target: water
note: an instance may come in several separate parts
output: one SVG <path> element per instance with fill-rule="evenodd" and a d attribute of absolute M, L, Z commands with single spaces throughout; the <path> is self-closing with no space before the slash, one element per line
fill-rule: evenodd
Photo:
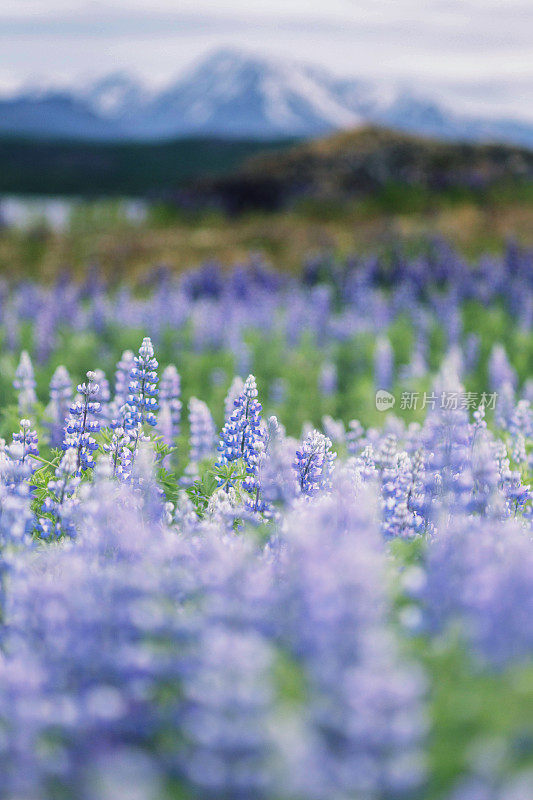
<path fill-rule="evenodd" d="M 145 201 L 128 198 L 111 201 L 98 201 L 92 202 L 74 197 L 61 197 L 0 195 L 0 225 L 23 230 L 44 224 L 55 231 L 61 232 L 67 230 L 70 226 L 74 217 L 86 212 L 91 213 L 100 206 L 112 205 L 114 214 L 133 224 L 141 224 L 146 218 L 148 207 Z"/>

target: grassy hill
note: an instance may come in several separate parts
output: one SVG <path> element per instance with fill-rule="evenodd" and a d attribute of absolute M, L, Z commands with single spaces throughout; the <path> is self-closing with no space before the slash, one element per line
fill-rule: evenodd
<path fill-rule="evenodd" d="M 446 194 L 462 198 L 480 196 L 495 188 L 507 190 L 533 183 L 533 151 L 509 145 L 460 143 L 429 139 L 373 127 L 368 127 L 299 144 L 275 154 L 260 154 L 251 158 L 233 174 L 204 180 L 194 189 L 199 202 L 211 202 L 230 211 L 241 211 L 247 209 L 279 210 L 300 203 L 319 203 L 321 208 L 333 204 L 343 204 L 356 198 L 375 196 L 395 210 L 403 200 L 425 202 L 432 196 Z"/>

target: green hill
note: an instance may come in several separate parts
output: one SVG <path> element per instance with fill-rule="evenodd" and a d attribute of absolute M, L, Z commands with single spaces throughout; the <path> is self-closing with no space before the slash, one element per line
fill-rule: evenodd
<path fill-rule="evenodd" d="M 157 143 L 105 143 L 64 140 L 42 141 L 9 137 L 1 137 L 0 142 L 0 193 L 42 194 L 47 195 L 79 195 L 87 197 L 116 195 L 159 196 L 173 192 L 185 183 L 202 176 L 219 174 L 237 169 L 252 155 L 286 148 L 295 141 L 271 141 L 208 139 L 196 138 Z"/>

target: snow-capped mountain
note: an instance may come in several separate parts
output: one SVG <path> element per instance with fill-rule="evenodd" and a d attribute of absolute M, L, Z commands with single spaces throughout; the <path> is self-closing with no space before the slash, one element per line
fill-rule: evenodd
<path fill-rule="evenodd" d="M 36 136 L 120 140 L 126 139 L 155 140 L 193 136 L 245 138 L 310 137 L 372 123 L 433 136 L 476 140 L 495 139 L 533 146 L 533 123 L 509 118 L 498 119 L 459 112 L 407 87 L 353 79 L 339 79 L 319 68 L 264 58 L 237 51 L 225 49 L 210 55 L 176 82 L 158 92 L 151 92 L 128 74 L 118 73 L 107 76 L 90 85 L 70 92 L 29 92 L 0 101 L 0 133 L 20 134 Z"/>
<path fill-rule="evenodd" d="M 214 54 L 161 94 L 145 110 L 142 122 L 144 135 L 170 136 L 176 134 L 179 123 L 179 134 L 214 135 L 235 137 L 246 136 L 264 138 L 314 135 L 340 128 L 354 127 L 362 122 L 358 114 L 347 106 L 313 70 L 304 66 L 269 61 L 226 50 Z"/>
<path fill-rule="evenodd" d="M 151 99 L 151 95 L 145 87 L 128 73 L 118 72 L 103 77 L 81 90 L 78 97 L 89 106 L 93 113 L 108 119 L 115 119 L 130 118 L 137 114 L 142 113 L 143 109 Z"/>

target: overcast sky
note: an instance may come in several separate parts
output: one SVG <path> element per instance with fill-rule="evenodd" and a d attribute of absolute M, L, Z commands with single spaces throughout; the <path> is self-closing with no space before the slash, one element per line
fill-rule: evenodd
<path fill-rule="evenodd" d="M 484 103 L 498 111 L 533 118 L 533 0 L 320 0 L 151 0 L 7 0 L 0 0 L 0 89 L 8 90 L 23 83 L 68 83 L 120 69 L 130 70 L 152 84 L 161 84 L 180 74 L 189 64 L 210 49 L 229 45 L 320 64 L 340 74 L 405 81 L 433 90 L 435 86 L 445 86 L 459 101 Z"/>

